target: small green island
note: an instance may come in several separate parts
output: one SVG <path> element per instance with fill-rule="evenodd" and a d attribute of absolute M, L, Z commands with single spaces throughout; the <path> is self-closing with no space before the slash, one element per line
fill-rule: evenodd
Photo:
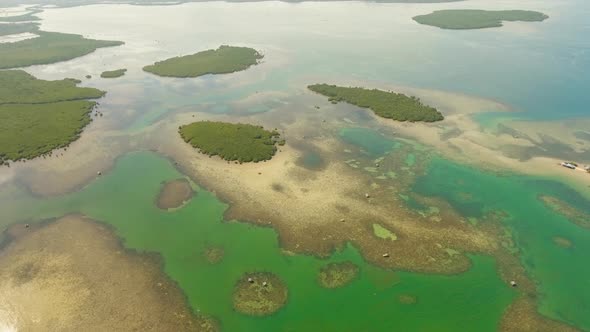
<path fill-rule="evenodd" d="M 270 160 L 276 152 L 276 144 L 282 145 L 286 142 L 280 138 L 280 134 L 276 130 L 270 131 L 265 130 L 262 126 L 257 126 L 249 124 L 217 122 L 211 121 L 200 121 L 179 127 L 179 132 L 184 141 L 190 144 L 195 148 L 199 149 L 201 153 L 211 156 L 218 156 L 227 161 L 233 161 L 241 163 L 246 162 L 256 162 Z"/>
<path fill-rule="evenodd" d="M 537 22 L 543 21 L 549 17 L 542 13 L 534 11 L 518 10 L 507 10 L 493 11 L 468 9 L 466 10 L 439 10 L 426 15 L 413 16 L 413 20 L 421 24 L 433 26 L 445 29 L 477 29 L 499 27 L 503 25 L 502 21 L 514 21 Z"/>
<path fill-rule="evenodd" d="M 334 263 L 330 263 L 322 267 L 319 272 L 318 277 L 318 281 L 321 286 L 325 288 L 339 288 L 344 286 L 350 283 L 358 276 L 359 272 L 359 267 L 353 263 L 349 261 Z"/>
<path fill-rule="evenodd" d="M 34 32 L 39 37 L 24 40 L 12 43 L 0 43 L 0 69 L 4 69 L 43 64 L 48 64 L 68 60 L 94 52 L 98 48 L 123 45 L 123 42 L 117 41 L 108 41 L 87 39 L 80 35 L 53 32 L 49 32 L 37 30 L 32 26 L 28 27 L 33 30 L 27 32 Z M 21 30 L 27 28 L 21 26 Z"/>
<path fill-rule="evenodd" d="M 443 115 L 435 108 L 422 103 L 419 98 L 412 96 L 407 96 L 403 94 L 375 89 L 367 89 L 359 87 L 342 87 L 334 85 L 322 84 L 317 84 L 313 85 L 309 85 L 308 89 L 329 98 L 329 101 L 335 104 L 341 101 L 363 108 L 369 108 L 378 116 L 398 121 L 423 122 L 431 122 L 440 121 L 444 119 Z"/>
<path fill-rule="evenodd" d="M 259 52 L 251 48 L 222 45 L 217 49 L 212 49 L 199 52 L 195 54 L 171 58 L 166 60 L 160 61 L 152 65 L 145 66 L 143 70 L 159 76 L 170 77 L 196 77 L 209 74 L 220 74 L 231 73 L 244 70 L 254 65 L 258 64 L 263 57 Z"/>
<path fill-rule="evenodd" d="M 125 75 L 127 69 L 117 69 L 119 70 L 107 71 L 102 72 L 100 76 L 103 78 L 117 78 Z"/>
<path fill-rule="evenodd" d="M 49 154 L 55 149 L 65 147 L 80 137 L 83 128 L 91 122 L 90 114 L 97 103 L 87 100 L 101 97 L 106 93 L 97 89 L 76 87 L 77 81 L 70 79 L 55 81 L 40 80 L 21 70 L 0 71 L 0 165 L 7 164 L 11 161 L 30 159 Z"/>
<path fill-rule="evenodd" d="M 279 310 L 287 303 L 288 295 L 288 289 L 281 279 L 277 276 L 268 272 L 257 272 L 253 273 L 248 273 L 242 276 L 237 282 L 234 288 L 233 297 L 233 307 L 238 312 L 252 316 L 264 316 L 272 314 Z"/>

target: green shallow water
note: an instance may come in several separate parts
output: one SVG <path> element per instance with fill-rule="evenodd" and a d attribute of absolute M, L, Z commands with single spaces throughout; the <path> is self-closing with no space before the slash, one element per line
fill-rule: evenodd
<path fill-rule="evenodd" d="M 223 221 L 223 213 L 227 207 L 212 194 L 201 189 L 186 206 L 172 212 L 161 211 L 153 204 L 163 181 L 183 177 L 168 161 L 152 153 L 138 152 L 119 158 L 114 169 L 78 192 L 52 199 L 40 200 L 15 187 L 0 192 L 1 226 L 6 227 L 9 222 L 24 221 L 32 222 L 45 218 L 57 217 L 70 212 L 80 212 L 102 222 L 112 225 L 127 247 L 141 251 L 159 253 L 163 259 L 165 272 L 182 288 L 195 311 L 217 318 L 225 331 L 458 331 L 467 328 L 478 331 L 495 331 L 503 311 L 516 296 L 516 292 L 502 282 L 496 274 L 494 260 L 489 257 L 472 256 L 473 266 L 467 273 L 451 276 L 430 275 L 384 270 L 366 264 L 356 249 L 350 245 L 325 260 L 303 255 L 293 255 L 282 252 L 277 235 L 271 228 L 263 228 L 235 221 Z M 282 278 L 289 289 L 289 301 L 285 307 L 274 315 L 263 318 L 248 317 L 234 311 L 231 302 L 233 285 L 245 271 L 271 271 Z M 360 266 L 359 277 L 346 287 L 335 289 L 323 289 L 315 280 L 322 264 L 349 260 Z M 210 246 L 221 247 L 225 250 L 224 260 L 211 266 L 201 254 Z M 417 298 L 416 304 L 401 304 L 399 295 L 410 295 Z"/>
<path fill-rule="evenodd" d="M 482 172 L 476 169 L 456 164 L 443 159 L 434 159 L 430 165 L 427 175 L 418 179 L 413 189 L 414 192 L 424 195 L 441 197 L 448 201 L 466 217 L 480 218 L 486 211 L 497 210 L 506 211 L 510 216 L 505 222 L 512 231 L 524 265 L 539 285 L 540 301 L 539 309 L 541 313 L 573 324 L 585 330 L 590 330 L 590 230 L 579 227 L 568 220 L 563 216 L 544 206 L 536 197 L 540 194 L 553 195 L 584 211 L 590 219 L 590 202 L 577 192 L 560 183 L 547 180 L 539 180 L 524 176 L 500 176 Z M 562 248 L 552 242 L 556 235 L 572 241 L 572 248 Z"/>

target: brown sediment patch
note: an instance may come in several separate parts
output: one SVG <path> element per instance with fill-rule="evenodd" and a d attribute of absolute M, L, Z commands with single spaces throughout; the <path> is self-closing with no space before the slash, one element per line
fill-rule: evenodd
<path fill-rule="evenodd" d="M 413 176 L 423 171 L 423 159 L 421 155 L 416 157 L 416 163 L 411 169 L 405 166 L 405 154 L 394 155 L 381 161 L 381 169 L 387 167 L 404 167 L 408 177 L 397 178 L 393 189 L 375 182 L 374 174 L 351 168 L 343 160 L 342 152 L 349 147 L 333 137 L 333 127 L 319 120 L 325 127 L 310 131 L 317 119 L 298 118 L 287 126 L 257 114 L 258 123 L 284 131 L 288 144 L 282 147 L 282 152 L 265 163 L 235 165 L 217 158 L 200 155 L 177 137 L 176 132 L 179 123 L 196 120 L 191 114 L 181 114 L 174 120 L 158 128 L 161 137 L 168 138 L 159 141 L 159 151 L 177 161 L 183 172 L 228 203 L 229 207 L 225 214 L 226 219 L 237 219 L 275 228 L 278 232 L 282 248 L 288 251 L 326 256 L 350 242 L 357 247 L 368 261 L 383 267 L 433 273 L 455 273 L 467 270 L 471 262 L 464 253 L 485 253 L 493 251 L 497 244 L 494 239 L 462 220 L 455 212 L 445 211 L 436 215 L 436 222 L 426 222 L 432 215 L 427 218 L 409 208 L 396 193 L 412 182 Z M 311 146 L 329 161 L 322 169 L 310 170 L 296 164 L 302 152 L 289 145 L 305 135 L 305 145 Z M 380 224 L 398 236 L 396 241 L 383 240 L 373 234 L 373 224 Z M 195 114 L 200 120 L 209 119 L 225 121 L 228 117 L 223 115 Z M 458 250 L 460 254 L 449 256 L 447 248 Z M 247 117 L 232 121 L 249 121 Z M 365 193 L 370 193 L 370 198 L 365 198 Z M 383 257 L 386 252 L 391 257 Z"/>
<path fill-rule="evenodd" d="M 416 304 L 418 301 L 417 297 L 412 295 L 406 294 L 401 294 L 403 295 L 399 295 L 398 299 L 400 303 L 409 305 L 414 304 Z"/>
<path fill-rule="evenodd" d="M 539 195 L 538 199 L 543 202 L 544 205 L 553 210 L 565 216 L 569 220 L 575 224 L 581 227 L 590 229 L 590 215 L 578 209 L 566 202 L 556 197 L 548 195 Z"/>
<path fill-rule="evenodd" d="M 560 247 L 564 248 L 568 248 L 572 247 L 572 243 L 570 240 L 563 237 L 557 236 L 556 236 L 552 239 L 554 243 L 555 244 Z"/>
<path fill-rule="evenodd" d="M 120 244 L 110 229 L 81 216 L 66 216 L 56 221 L 22 231 L 22 225 L 14 225 L 10 232 L 12 240 L 0 253 L 0 321 L 7 322 L 17 330 L 30 331 L 86 331 L 90 330 L 109 331 L 151 330 L 156 331 L 212 331 L 217 329 L 213 321 L 195 316 L 187 305 L 182 293 L 173 282 L 164 275 L 157 259 L 152 256 L 129 253 Z"/>
<path fill-rule="evenodd" d="M 203 254 L 206 260 L 211 264 L 216 264 L 222 261 L 224 257 L 225 251 L 220 247 L 210 246 L 212 247 L 208 247 L 204 250 Z"/>
<path fill-rule="evenodd" d="M 524 331 L 547 332 L 568 332 L 579 331 L 578 329 L 560 322 L 541 316 L 537 311 L 536 306 L 534 301 L 521 296 L 507 308 L 501 322 L 500 330 L 506 332 L 520 332 Z"/>
<path fill-rule="evenodd" d="M 330 263 L 326 265 L 321 268 L 318 274 L 318 281 L 321 286 L 325 288 L 339 288 L 345 286 L 354 280 L 358 275 L 359 271 L 359 267 L 355 264 L 349 261 L 334 263 Z"/>
<path fill-rule="evenodd" d="M 181 206 L 185 203 L 192 198 L 194 192 L 191 186 L 189 181 L 186 179 L 179 179 L 165 182 L 160 191 L 157 199 L 156 204 L 160 209 L 168 209 L 177 208 Z"/>
<path fill-rule="evenodd" d="M 238 280 L 234 288 L 233 297 L 233 305 L 236 311 L 245 314 L 255 316 L 264 316 L 272 314 L 279 310 L 286 304 L 288 297 L 288 289 L 278 276 L 268 272 L 257 272 L 255 273 L 247 273 Z"/>

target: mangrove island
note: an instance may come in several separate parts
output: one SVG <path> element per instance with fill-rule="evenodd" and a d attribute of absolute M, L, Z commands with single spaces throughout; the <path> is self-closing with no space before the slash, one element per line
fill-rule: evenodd
<path fill-rule="evenodd" d="M 476 29 L 497 27 L 501 27 L 503 21 L 514 21 L 539 22 L 548 18 L 548 16 L 542 13 L 534 11 L 518 10 L 502 10 L 498 11 L 476 10 L 471 9 L 467 10 L 439 10 L 426 15 L 413 16 L 413 20 L 421 24 L 433 26 L 445 29 Z"/>
<path fill-rule="evenodd" d="M 244 70 L 258 63 L 263 57 L 259 52 L 251 48 L 222 45 L 216 50 L 212 49 L 199 52 L 195 54 L 171 58 L 166 60 L 160 61 L 152 65 L 145 66 L 143 70 L 160 76 L 171 77 L 196 77 L 209 74 L 220 74 L 231 73 Z"/>
<path fill-rule="evenodd" d="M 76 81 L 69 79 L 58 81 L 50 81 L 40 80 L 21 70 L 11 70 L 9 71 L 0 71 L 0 165 L 12 160 L 30 159 L 50 153 L 54 149 L 65 147 L 78 138 L 83 128 L 91 121 L 90 114 L 96 103 L 88 100 L 102 97 L 105 92 L 92 88 L 81 88 L 76 86 Z"/>
<path fill-rule="evenodd" d="M 199 149 L 201 153 L 211 156 L 218 156 L 227 161 L 246 162 L 257 162 L 271 159 L 277 150 L 275 143 L 285 144 L 280 139 L 280 135 L 276 130 L 272 131 L 267 131 L 261 126 L 257 126 L 249 124 L 217 122 L 209 121 L 202 121 L 179 127 L 179 132 L 184 141 L 191 144 L 195 148 Z"/>
<path fill-rule="evenodd" d="M 31 65 L 48 64 L 68 60 L 94 52 L 98 48 L 123 45 L 123 42 L 117 41 L 105 41 L 101 40 L 87 39 L 80 35 L 41 31 L 34 31 L 39 37 L 24 40 L 12 43 L 0 43 L 0 69 L 30 66 Z M 31 25 L 28 27 L 34 29 Z"/>
<path fill-rule="evenodd" d="M 371 109 L 376 115 L 398 121 L 405 121 L 416 122 L 420 121 L 427 122 L 433 122 L 443 120 L 443 116 L 437 109 L 422 103 L 419 98 L 402 94 L 374 89 L 367 89 L 359 87 L 342 87 L 334 85 L 322 84 L 308 85 L 310 90 L 328 97 L 332 103 L 337 103 L 343 101 L 359 107 Z"/>
<path fill-rule="evenodd" d="M 122 76 L 126 74 L 127 69 L 117 69 L 119 70 L 107 71 L 102 72 L 100 76 L 103 78 L 117 78 Z"/>

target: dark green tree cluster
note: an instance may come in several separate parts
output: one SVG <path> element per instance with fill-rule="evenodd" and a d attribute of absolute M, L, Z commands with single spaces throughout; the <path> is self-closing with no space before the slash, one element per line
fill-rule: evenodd
<path fill-rule="evenodd" d="M 183 139 L 201 152 L 210 156 L 219 156 L 223 159 L 228 161 L 245 162 L 257 162 L 271 159 L 277 150 L 275 145 L 279 140 L 280 134 L 276 131 L 267 131 L 261 126 L 257 126 L 249 124 L 217 122 L 209 121 L 200 121 L 179 127 L 179 133 Z"/>
<path fill-rule="evenodd" d="M 36 78 L 23 70 L 9 70 L 5 71 L 0 71 L 0 104 L 32 104 L 74 100 L 99 98 L 104 96 L 105 92 L 94 88 L 78 87 L 75 85 L 80 82 L 73 79 L 68 79 L 52 81 L 41 80 Z"/>
<path fill-rule="evenodd" d="M 145 66 L 143 70 L 160 76 L 175 77 L 196 77 L 208 74 L 218 74 L 231 73 L 244 70 L 257 63 L 263 57 L 259 52 L 254 49 L 245 47 L 237 47 L 224 45 L 215 50 L 212 49 L 185 56 L 176 57 L 157 62 L 153 65 Z"/>
<path fill-rule="evenodd" d="M 10 160 L 15 161 L 34 158 L 40 156 L 51 155 L 54 149 L 66 147 L 73 141 L 78 139 L 83 129 L 91 120 L 90 114 L 97 103 L 85 99 L 101 98 L 105 92 L 91 88 L 82 88 L 76 87 L 76 81 L 72 79 L 66 79 L 58 81 L 49 81 L 39 80 L 25 72 L 20 70 L 0 71 L 0 165 L 5 164 Z"/>
<path fill-rule="evenodd" d="M 109 71 L 105 71 L 99 75 L 103 78 L 117 78 L 122 76 L 126 74 L 127 69 L 119 69 L 117 70 Z"/>
<path fill-rule="evenodd" d="M 87 39 L 80 35 L 59 33 L 55 32 L 35 31 L 39 36 L 35 38 L 28 39 L 13 43 L 0 43 L 0 69 L 20 67 L 42 64 L 48 64 L 68 60 L 94 52 L 97 48 L 122 45 L 124 42 L 114 41 L 107 41 Z"/>
<path fill-rule="evenodd" d="M 405 121 L 416 122 L 420 121 L 427 122 L 433 122 L 443 120 L 443 116 L 437 109 L 422 103 L 419 98 L 402 94 L 374 89 L 368 89 L 357 87 L 340 87 L 335 85 L 321 84 L 307 86 L 310 90 L 328 97 L 331 102 L 336 103 L 342 101 L 361 107 L 370 109 L 376 114 L 382 117 L 392 119 L 398 121 Z"/>
<path fill-rule="evenodd" d="M 469 10 L 458 10 L 439 10 L 426 15 L 421 15 L 413 17 L 416 22 L 427 25 L 434 26 L 444 29 L 476 29 L 498 27 L 502 27 L 502 21 L 524 21 L 528 22 L 539 21 L 543 21 L 549 17 L 542 13 L 534 11 L 516 10 L 509 10 L 493 11 L 469 9 Z"/>

